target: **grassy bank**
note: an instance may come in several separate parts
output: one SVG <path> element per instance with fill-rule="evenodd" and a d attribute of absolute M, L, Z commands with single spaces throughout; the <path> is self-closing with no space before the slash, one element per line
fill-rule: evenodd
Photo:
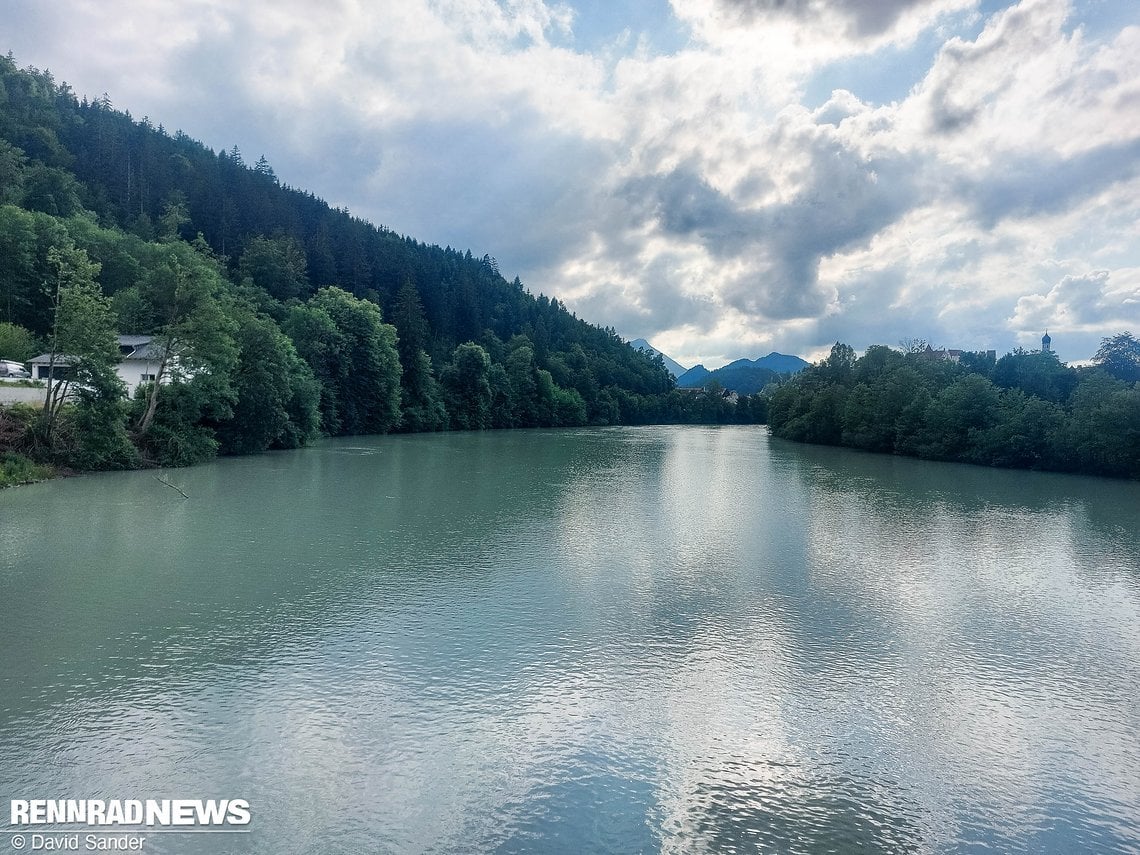
<path fill-rule="evenodd" d="M 0 489 L 7 487 L 37 482 L 55 477 L 56 472 L 53 467 L 37 463 L 21 455 L 13 453 L 0 453 Z"/>

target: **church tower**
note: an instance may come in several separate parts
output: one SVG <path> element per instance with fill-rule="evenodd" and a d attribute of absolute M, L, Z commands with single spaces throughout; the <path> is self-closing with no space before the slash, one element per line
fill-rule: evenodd
<path fill-rule="evenodd" d="M 1046 330 L 1041 340 L 1042 345 L 1040 350 L 1044 353 L 1047 353 L 1051 351 L 1051 338 Z"/>

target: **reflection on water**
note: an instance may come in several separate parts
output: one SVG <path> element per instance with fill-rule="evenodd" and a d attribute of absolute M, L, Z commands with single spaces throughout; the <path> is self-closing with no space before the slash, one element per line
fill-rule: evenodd
<path fill-rule="evenodd" d="M 3 492 L 0 507 L 0 798 L 246 797 L 255 809 L 252 834 L 225 842 L 173 835 L 147 840 L 147 852 L 582 852 L 1135 851 L 1140 831 L 1140 496 L 1136 484 L 935 464 L 780 443 L 758 428 L 649 428 L 414 436 L 330 441 L 302 452 L 233 460 L 172 474 L 188 501 L 144 473 L 103 475 Z"/>

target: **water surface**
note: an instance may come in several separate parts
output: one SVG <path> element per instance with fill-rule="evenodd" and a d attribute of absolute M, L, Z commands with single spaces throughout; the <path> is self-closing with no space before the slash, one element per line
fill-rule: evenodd
<path fill-rule="evenodd" d="M 147 473 L 104 474 L 0 492 L 0 804 L 11 798 L 248 798 L 255 814 L 249 836 L 151 836 L 144 852 L 833 852 L 1140 852 L 1140 487 L 1133 483 L 946 465 L 776 442 L 761 428 L 670 427 L 405 436 L 327 441 L 310 450 L 228 460 L 168 475 L 191 496 L 188 501 Z"/>

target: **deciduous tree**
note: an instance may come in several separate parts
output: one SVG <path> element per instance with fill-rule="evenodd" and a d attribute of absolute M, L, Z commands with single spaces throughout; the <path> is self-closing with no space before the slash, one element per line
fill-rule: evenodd
<path fill-rule="evenodd" d="M 1104 338 L 1093 360 L 1097 364 L 1112 376 L 1127 383 L 1134 383 L 1140 381 L 1140 342 L 1129 332 L 1123 332 L 1116 335 Z"/>

